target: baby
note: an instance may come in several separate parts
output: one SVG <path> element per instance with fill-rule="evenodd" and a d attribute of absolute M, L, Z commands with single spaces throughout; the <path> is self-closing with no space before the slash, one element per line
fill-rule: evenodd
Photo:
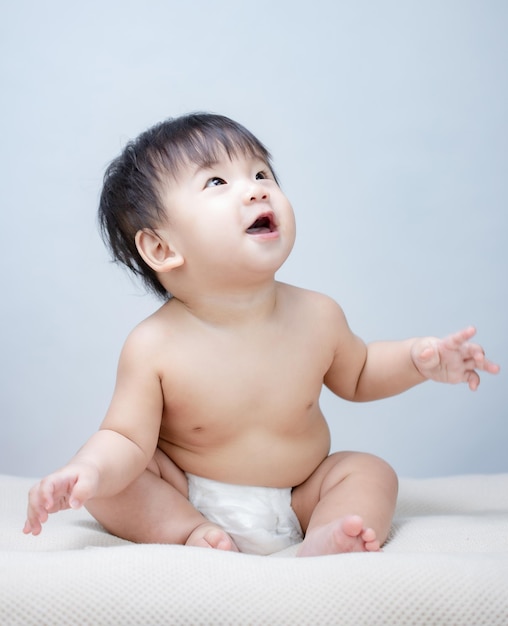
<path fill-rule="evenodd" d="M 298 556 L 379 550 L 388 535 L 397 496 L 397 478 L 390 465 L 373 455 L 355 452 L 330 453 L 330 433 L 318 402 L 323 383 L 338 396 L 353 401 L 370 401 L 397 394 L 427 379 L 451 383 L 465 382 L 473 392 L 479 385 L 478 369 L 493 374 L 500 368 L 486 358 L 481 347 L 470 342 L 476 331 L 471 327 L 444 339 L 430 337 L 366 344 L 351 331 L 340 306 L 329 297 L 275 281 L 275 274 L 289 255 L 295 241 L 295 221 L 291 205 L 278 184 L 267 149 L 246 129 L 223 115 L 193 114 L 159 123 L 127 146 L 106 172 L 99 213 L 103 234 L 115 257 L 143 279 L 147 286 L 166 301 L 157 311 L 133 330 L 122 349 L 112 402 L 100 428 L 66 465 L 42 480 L 30 490 L 25 533 L 39 534 L 50 513 L 83 506 L 111 533 L 134 542 L 181 544 L 265 555 L 299 542 Z"/>

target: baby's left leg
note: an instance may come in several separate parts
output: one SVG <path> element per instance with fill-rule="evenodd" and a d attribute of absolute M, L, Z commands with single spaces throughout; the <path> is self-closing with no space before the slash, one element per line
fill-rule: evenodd
<path fill-rule="evenodd" d="M 305 538 L 298 552 L 298 556 L 311 556 L 358 551 L 378 551 L 388 536 L 397 498 L 398 484 L 395 472 L 385 461 L 373 455 L 349 452 L 331 454 L 305 482 L 293 489 L 292 504 L 305 534 Z"/>

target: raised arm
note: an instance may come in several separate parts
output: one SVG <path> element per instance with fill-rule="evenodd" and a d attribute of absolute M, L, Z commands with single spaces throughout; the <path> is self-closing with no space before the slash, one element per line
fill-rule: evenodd
<path fill-rule="evenodd" d="M 111 405 L 99 430 L 89 439 L 68 464 L 43 479 L 30 490 L 25 533 L 39 534 L 49 514 L 68 508 L 78 508 L 91 498 L 110 496 L 120 492 L 144 470 L 153 456 L 158 440 L 163 404 L 162 392 L 151 349 L 144 330 L 136 329 L 127 340 L 121 355 L 118 368 L 117 381 Z"/>
<path fill-rule="evenodd" d="M 367 345 L 351 332 L 342 313 L 336 319 L 339 329 L 335 353 L 332 364 L 324 379 L 326 385 L 339 396 L 354 401 L 370 401 L 396 395 L 428 379 L 441 382 L 454 383 L 467 382 L 471 390 L 477 390 L 480 381 L 478 370 L 493 374 L 499 372 L 499 366 L 488 360 L 481 346 L 470 342 L 476 331 L 470 327 L 443 339 L 433 337 L 417 338 L 400 341 L 374 342 Z"/>

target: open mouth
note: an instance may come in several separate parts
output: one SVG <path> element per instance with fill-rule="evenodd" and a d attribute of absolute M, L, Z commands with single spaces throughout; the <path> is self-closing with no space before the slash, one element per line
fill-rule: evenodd
<path fill-rule="evenodd" d="M 275 232 L 277 228 L 274 217 L 271 213 L 267 213 L 259 216 L 251 225 L 246 231 L 247 234 L 261 234 Z"/>

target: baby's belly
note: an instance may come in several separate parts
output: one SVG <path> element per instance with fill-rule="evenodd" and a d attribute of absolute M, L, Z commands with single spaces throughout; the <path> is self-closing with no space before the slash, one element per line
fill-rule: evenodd
<path fill-rule="evenodd" d="M 281 437 L 272 433 L 252 431 L 241 435 L 218 446 L 216 442 L 208 447 L 204 441 L 198 446 L 180 445 L 163 439 L 159 440 L 159 448 L 163 451 L 184 471 L 215 480 L 228 483 L 284 488 L 298 485 L 305 481 L 326 457 L 330 448 L 330 434 L 324 419 L 310 431 L 293 437 L 289 436 Z"/>

